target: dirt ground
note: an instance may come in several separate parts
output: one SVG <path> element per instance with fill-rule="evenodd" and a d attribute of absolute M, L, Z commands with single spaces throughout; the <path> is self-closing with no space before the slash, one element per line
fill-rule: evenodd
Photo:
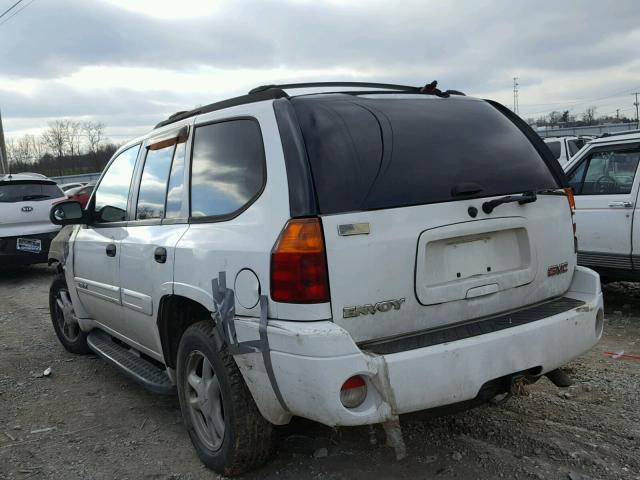
<path fill-rule="evenodd" d="M 424 413 L 405 415 L 401 419 L 409 456 L 397 463 L 379 428 L 376 432 L 377 444 L 371 444 L 368 428 L 330 429 L 310 422 L 296 421 L 279 432 L 279 451 L 273 461 L 247 478 L 316 478 L 383 479 L 390 478 L 487 479 L 501 478 L 578 479 L 640 479 L 640 360 L 608 357 L 606 351 L 640 355 L 640 284 L 618 283 L 605 286 L 606 325 L 603 340 L 591 351 L 568 366 L 576 385 L 561 390 L 545 379 L 527 388 L 530 395 L 513 397 L 501 404 L 488 404 L 469 411 L 435 418 Z M 152 395 L 94 356 L 75 356 L 66 352 L 56 339 L 50 323 L 48 308 L 48 289 L 54 271 L 41 265 L 28 268 L 0 271 L 0 479 L 186 479 L 217 478 L 200 464 L 182 425 L 177 398 Z M 41 376 L 48 367 L 53 371 L 49 376 Z"/>

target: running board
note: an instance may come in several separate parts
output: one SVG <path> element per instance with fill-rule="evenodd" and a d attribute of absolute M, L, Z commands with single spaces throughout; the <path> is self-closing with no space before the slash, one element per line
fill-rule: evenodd
<path fill-rule="evenodd" d="M 105 359 L 133 380 L 139 383 L 151 392 L 162 394 L 175 394 L 176 390 L 175 386 L 171 381 L 165 370 L 132 352 L 125 346 L 114 341 L 110 335 L 99 329 L 94 329 L 88 334 L 87 339 L 88 346 L 99 356 Z"/>

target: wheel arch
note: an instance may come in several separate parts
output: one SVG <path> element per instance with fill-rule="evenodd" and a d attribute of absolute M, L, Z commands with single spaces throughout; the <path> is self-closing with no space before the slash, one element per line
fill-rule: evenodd
<path fill-rule="evenodd" d="M 160 301 L 158 310 L 157 325 L 165 363 L 170 368 L 175 369 L 177 362 L 177 352 L 181 337 L 188 327 L 197 322 L 203 320 L 210 318 L 210 310 L 199 302 L 191 298 L 180 295 L 164 295 Z"/>

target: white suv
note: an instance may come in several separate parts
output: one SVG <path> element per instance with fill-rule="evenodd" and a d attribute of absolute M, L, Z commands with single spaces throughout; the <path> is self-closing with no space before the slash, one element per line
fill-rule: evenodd
<path fill-rule="evenodd" d="M 592 139 L 585 137 L 565 136 L 567 137 L 552 137 L 544 138 L 544 141 L 558 161 L 561 165 L 565 165 L 587 142 Z"/>
<path fill-rule="evenodd" d="M 524 122 L 499 104 L 437 89 L 349 83 L 297 85 L 307 87 L 355 87 L 358 91 L 288 96 L 296 85 L 260 87 L 243 96 L 175 115 L 146 135 L 123 146 L 107 166 L 85 211 L 72 201 L 53 208 L 52 219 L 59 224 L 78 224 L 61 259 L 64 273 L 52 284 L 50 302 L 54 327 L 63 345 L 72 352 L 94 351 L 154 391 L 171 393 L 176 385 L 184 420 L 198 455 L 207 466 L 227 475 L 238 474 L 264 462 L 272 451 L 272 429 L 298 415 L 334 427 L 383 423 L 398 455 L 403 455 L 397 415 L 469 400 L 484 400 L 509 389 L 514 381 L 537 379 L 591 348 L 601 337 L 604 307 L 597 273 L 577 266 L 570 195 L 562 171 L 541 140 Z"/>
<path fill-rule="evenodd" d="M 0 267 L 7 266 L 24 265 L 47 262 L 50 243 L 60 229 L 60 226 L 52 224 L 49 218 L 50 209 L 54 203 L 63 200 L 65 196 L 55 182 L 42 175 L 30 173 L 0 175 Z"/>
<path fill-rule="evenodd" d="M 640 132 L 629 134 L 611 134 L 592 141 L 565 167 L 570 185 L 574 191 L 576 207 L 576 221 L 579 251 L 578 262 L 598 270 L 603 276 L 610 280 L 640 280 L 640 221 L 634 216 L 638 211 L 638 195 L 640 179 L 638 168 L 640 161 Z"/>

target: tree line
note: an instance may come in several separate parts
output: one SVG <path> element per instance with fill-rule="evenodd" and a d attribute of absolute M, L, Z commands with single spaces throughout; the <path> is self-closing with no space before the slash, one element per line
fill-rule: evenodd
<path fill-rule="evenodd" d="M 106 139 L 105 132 L 106 125 L 102 122 L 81 122 L 64 119 L 50 122 L 44 132 L 39 135 L 26 134 L 16 138 L 11 138 L 6 141 L 7 155 L 10 171 L 15 172 L 32 172 L 52 176 L 101 172 L 106 164 L 118 147 Z"/>
<path fill-rule="evenodd" d="M 597 115 L 597 107 L 591 106 L 584 110 L 581 114 L 572 114 L 569 110 L 557 111 L 551 111 L 549 114 L 541 116 L 536 119 L 531 117 L 526 119 L 528 125 L 543 126 L 574 127 L 598 125 L 614 123 L 634 123 L 637 121 L 623 115 L 619 115 L 618 111 L 616 115 Z"/>

